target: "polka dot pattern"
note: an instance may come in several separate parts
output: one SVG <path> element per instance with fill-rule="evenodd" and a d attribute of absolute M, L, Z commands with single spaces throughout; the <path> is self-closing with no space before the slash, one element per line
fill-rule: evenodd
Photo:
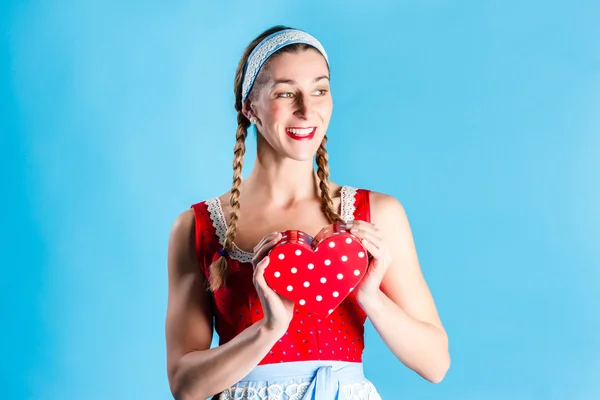
<path fill-rule="evenodd" d="M 365 274 L 367 267 L 367 259 L 358 257 L 365 250 L 361 243 L 337 226 L 329 225 L 320 231 L 314 239 L 302 232 L 293 230 L 285 231 L 285 239 L 271 251 L 271 262 L 265 272 L 265 280 L 270 287 L 283 296 L 297 303 L 301 299 L 305 300 L 305 307 L 310 310 L 320 315 L 327 316 L 329 309 L 335 309 L 344 299 L 349 292 L 349 288 L 357 285 Z M 306 237 L 307 244 L 299 243 L 298 237 L 302 236 Z M 318 254 L 312 249 L 317 245 L 323 251 Z M 332 236 L 335 231 L 343 236 Z M 293 290 L 288 289 L 288 285 L 293 286 Z M 346 239 L 352 239 L 348 244 Z M 279 271 L 281 276 L 275 276 Z M 333 296 L 334 291 L 339 295 Z M 283 254 L 283 261 L 279 256 Z"/>
<path fill-rule="evenodd" d="M 298 300 L 294 310 L 294 315 L 287 332 L 278 340 L 261 361 L 259 365 L 293 361 L 322 360 L 361 362 L 364 345 L 364 324 L 367 317 L 357 302 L 353 292 L 349 290 L 346 298 L 325 318 L 312 313 L 303 306 L 308 300 L 315 301 L 315 297 Z M 263 318 L 264 314 L 253 281 L 253 268 L 251 264 L 228 258 L 229 267 L 227 285 L 214 292 L 208 292 L 211 297 L 210 305 L 215 317 L 215 328 L 219 337 L 219 345 L 227 343 L 245 329 Z M 209 277 L 209 265 L 219 257 L 218 253 L 222 248 L 215 231 L 214 224 L 205 202 L 193 204 L 196 222 L 196 249 L 198 253 L 199 266 L 205 277 Z M 368 191 L 358 190 L 355 197 L 354 219 L 369 220 Z M 347 272 L 332 275 L 328 279 L 335 281 L 344 279 L 344 275 L 353 276 L 354 270 L 349 262 Z M 321 297 L 336 296 L 334 291 L 318 293 Z M 308 285 L 318 287 L 320 276 L 315 274 L 317 278 Z M 305 281 L 301 281 L 292 290 L 303 289 Z M 288 265 L 287 274 L 294 268 L 299 269 L 300 265 Z M 317 271 L 316 266 L 306 265 L 310 271 Z M 289 262 L 293 263 L 296 258 L 293 253 Z M 337 297 L 343 294 L 337 290 Z"/>

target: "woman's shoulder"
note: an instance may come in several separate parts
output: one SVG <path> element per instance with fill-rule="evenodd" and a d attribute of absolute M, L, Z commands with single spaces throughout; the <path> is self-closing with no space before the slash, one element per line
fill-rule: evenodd
<path fill-rule="evenodd" d="M 400 218 L 405 218 L 405 210 L 403 205 L 398 198 L 391 194 L 368 189 L 370 200 L 370 204 L 371 214 L 373 221 L 396 221 Z"/>
<path fill-rule="evenodd" d="M 200 218 L 209 216 L 210 212 L 211 204 L 213 204 L 219 200 L 219 195 L 214 197 L 210 197 L 199 200 L 191 204 L 189 208 L 182 210 L 175 218 L 173 225 L 173 229 L 188 229 L 193 228 Z"/>
<path fill-rule="evenodd" d="M 204 198 L 193 203 L 187 211 L 191 210 L 190 209 L 205 208 L 212 202 L 213 202 L 219 199 L 224 196 L 220 195 L 222 196 L 217 196 Z"/>
<path fill-rule="evenodd" d="M 391 195 L 373 190 L 367 187 L 360 186 L 345 185 L 341 187 L 342 210 L 348 210 L 353 214 L 355 218 L 373 222 L 380 219 L 389 212 L 388 209 L 393 206 L 395 198 Z"/>
<path fill-rule="evenodd" d="M 365 189 L 361 190 L 367 190 L 370 194 L 371 202 L 374 206 L 378 206 L 384 208 L 396 207 L 400 205 L 400 201 L 394 196 L 388 193 L 381 192 L 373 190 Z"/>

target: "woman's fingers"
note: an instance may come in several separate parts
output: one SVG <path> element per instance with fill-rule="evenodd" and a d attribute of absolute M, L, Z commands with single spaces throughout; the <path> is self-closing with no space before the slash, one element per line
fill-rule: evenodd
<path fill-rule="evenodd" d="M 369 240 L 367 239 L 362 239 L 361 241 L 366 250 L 373 255 L 374 258 L 379 259 L 381 256 L 381 251 L 379 247 Z"/>
<path fill-rule="evenodd" d="M 374 244 L 380 247 L 383 243 L 383 238 L 376 232 L 371 230 L 367 230 L 359 229 L 355 231 L 351 229 L 351 233 L 355 236 L 359 237 L 359 238 L 368 240 Z"/>
<path fill-rule="evenodd" d="M 254 278 L 258 285 L 262 286 L 260 287 L 266 286 L 266 282 L 264 278 L 264 271 L 270 260 L 269 256 L 265 256 L 256 266 L 254 272 Z"/>
<path fill-rule="evenodd" d="M 262 240 L 267 240 L 259 247 L 257 246 L 253 259 L 253 263 L 258 262 L 263 259 L 268 251 L 280 240 L 281 236 L 281 232 L 277 232 L 268 235 Z"/>
<path fill-rule="evenodd" d="M 270 257 L 266 256 L 258 263 L 254 271 L 254 276 L 255 284 L 260 291 L 262 291 L 265 296 L 269 297 L 275 293 L 266 282 L 264 276 L 264 272 L 270 261 Z"/>
<path fill-rule="evenodd" d="M 360 220 L 354 220 L 356 221 L 351 221 L 345 224 L 346 229 L 353 233 L 353 234 L 362 232 L 366 232 L 376 237 L 382 238 L 381 232 L 379 229 L 375 224 L 368 222 Z"/>
<path fill-rule="evenodd" d="M 277 235 L 279 233 L 277 232 L 272 232 L 269 234 L 264 236 L 254 248 L 253 251 L 253 253 L 257 253 L 258 250 L 263 246 L 264 242 Z"/>

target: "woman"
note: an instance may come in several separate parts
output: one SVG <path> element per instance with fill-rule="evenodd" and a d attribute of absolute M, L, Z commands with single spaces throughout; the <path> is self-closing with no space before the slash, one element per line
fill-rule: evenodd
<path fill-rule="evenodd" d="M 211 396 L 221 399 L 381 399 L 373 386 L 363 375 L 361 362 L 364 339 L 364 322 L 368 316 L 383 340 L 400 361 L 431 382 L 440 383 L 449 367 L 448 341 L 429 290 L 420 270 L 409 224 L 402 206 L 395 198 L 381 193 L 339 185 L 328 180 L 327 139 L 326 133 L 332 111 L 327 54 L 318 40 L 303 31 L 277 26 L 264 32 L 248 46 L 238 66 L 234 85 L 238 118 L 233 167 L 233 186 L 230 192 L 193 205 L 176 219 L 171 230 L 168 255 L 169 292 L 166 328 L 168 375 L 172 393 L 176 399 L 204 399 Z M 269 263 L 268 251 L 282 238 L 282 230 L 295 229 L 315 235 L 323 226 L 340 221 L 359 238 L 371 256 L 368 273 L 331 315 L 322 318 L 278 295 L 267 285 L 263 274 Z M 249 177 L 242 182 L 242 169 L 247 129 L 253 123 L 257 131 L 257 161 Z M 219 347 L 210 348 L 214 326 L 220 338 Z M 315 153 L 318 169 L 314 172 L 313 161 Z"/>

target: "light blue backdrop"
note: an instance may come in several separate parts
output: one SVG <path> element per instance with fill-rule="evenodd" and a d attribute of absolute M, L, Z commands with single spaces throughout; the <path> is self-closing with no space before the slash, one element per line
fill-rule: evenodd
<path fill-rule="evenodd" d="M 175 217 L 193 203 L 226 191 L 230 184 L 234 138 L 233 75 L 244 46 L 257 34 L 276 23 L 306 29 L 321 40 L 331 57 L 334 112 L 329 130 L 332 179 L 337 182 L 393 194 L 404 204 L 411 222 L 421 264 L 450 337 L 452 367 L 441 385 L 430 384 L 397 362 L 369 325 L 367 332 L 366 372 L 386 399 L 600 399 L 599 281 L 600 195 L 600 5 L 594 1 L 374 1 L 232 2 L 8 0 L 0 5 L 1 47 L 0 101 L 2 216 L 0 398 L 47 400 L 170 399 L 165 366 L 164 322 L 167 290 L 166 250 L 169 231 Z M 255 146 L 249 146 L 245 175 L 253 166 Z"/>

